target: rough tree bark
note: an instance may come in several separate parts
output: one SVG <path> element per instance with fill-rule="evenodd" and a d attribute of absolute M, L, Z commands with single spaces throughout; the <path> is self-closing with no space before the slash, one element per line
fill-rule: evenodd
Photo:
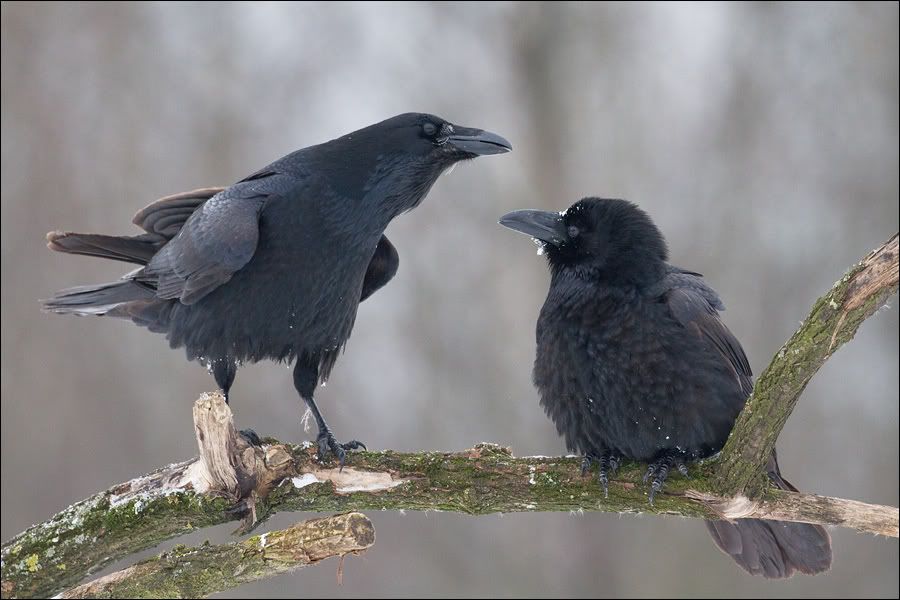
<path fill-rule="evenodd" d="M 342 469 L 317 462 L 313 448 L 284 445 L 269 439 L 260 447 L 252 447 L 235 431 L 228 408 L 220 394 L 206 394 L 195 404 L 194 416 L 201 457 L 169 466 L 92 496 L 2 544 L 2 598 L 49 596 L 74 585 L 112 561 L 196 529 L 242 518 L 241 532 L 249 530 L 277 510 L 342 511 L 361 509 L 439 510 L 481 514 L 494 512 L 591 510 L 624 513 L 649 513 L 699 518 L 763 518 L 845 526 L 883 535 L 898 537 L 898 508 L 777 490 L 769 487 L 762 468 L 785 422 L 808 381 L 818 369 L 898 287 L 898 235 L 850 270 L 815 306 L 809 317 L 773 360 L 759 380 L 720 457 L 693 466 L 689 479 L 674 476 L 652 506 L 647 501 L 642 465 L 625 464 L 611 483 L 607 499 L 591 477 L 581 478 L 578 457 L 540 457 L 514 458 L 509 450 L 489 443 L 461 453 L 432 452 L 405 454 L 388 451 L 353 453 L 350 465 Z M 180 569 L 185 578 L 177 590 L 144 586 L 145 593 L 176 594 L 183 589 L 213 591 L 234 585 L 233 578 L 187 567 Z M 117 585 L 155 585 L 153 577 L 141 580 L 142 564 L 118 574 Z M 178 552 L 155 560 L 159 569 L 179 560 Z M 209 552 L 228 552 L 225 545 Z M 255 554 L 247 560 L 266 561 Z"/>
<path fill-rule="evenodd" d="M 166 598 L 199 598 L 253 581 L 311 565 L 330 557 L 362 552 L 374 543 L 374 531 L 370 519 L 356 512 L 302 522 L 288 529 L 254 536 L 242 542 L 217 546 L 203 545 L 195 548 L 177 547 L 169 552 L 64 592 L 60 598 L 131 598 L 152 596 Z"/>
<path fill-rule="evenodd" d="M 844 344 L 852 339 L 861 324 L 888 300 L 898 290 L 898 234 L 895 235 L 853 267 L 823 296 L 817 300 L 810 313 L 793 336 L 787 341 L 755 383 L 753 392 L 740 416 L 721 454 L 720 466 L 717 472 L 717 490 L 723 495 L 747 494 L 753 496 L 760 495 L 769 486 L 764 468 L 774 448 L 779 435 L 806 386 L 822 365 Z"/>

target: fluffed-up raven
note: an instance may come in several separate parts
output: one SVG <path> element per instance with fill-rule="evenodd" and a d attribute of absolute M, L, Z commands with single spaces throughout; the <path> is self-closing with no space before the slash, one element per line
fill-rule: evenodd
<path fill-rule="evenodd" d="M 623 458 L 649 463 L 650 499 L 661 490 L 671 468 L 687 474 L 686 463 L 714 454 L 722 448 L 753 387 L 750 365 L 740 343 L 718 317 L 723 305 L 717 293 L 704 282 L 700 274 L 668 264 L 668 249 L 662 234 L 644 211 L 624 200 L 584 198 L 562 213 L 531 210 L 514 211 L 502 217 L 500 224 L 538 239 L 548 260 L 552 278 L 537 324 L 533 379 L 541 398 L 540 402 L 570 450 L 584 456 L 583 473 L 596 461 L 601 485 L 606 492 L 609 478 Z M 829 569 L 832 557 L 829 535 L 821 526 L 764 520 L 708 521 L 707 526 L 717 545 L 749 573 L 772 578 L 790 577 L 794 572 L 813 574 Z M 781 476 L 774 452 L 768 466 L 769 479 L 780 489 L 796 489 Z"/>
<path fill-rule="evenodd" d="M 405 113 L 324 143 L 295 151 L 228 187 L 201 189 L 164 198 L 138 212 L 133 222 L 146 231 L 136 237 L 50 232 L 47 245 L 53 250 L 135 263 L 142 266 L 115 282 L 65 289 L 43 303 L 47 310 L 59 313 L 121 317 L 166 336 L 171 347 L 185 347 L 188 359 L 202 362 L 212 373 L 227 399 L 239 365 L 260 360 L 294 361 L 293 383 L 317 422 L 320 459 L 332 452 L 343 465 L 346 449 L 365 447 L 359 442 L 338 443 L 314 401 L 315 387 L 328 378 L 336 359 L 349 338 L 360 302 L 386 284 L 398 269 L 398 253 L 383 232 L 393 218 L 418 206 L 442 172 L 461 160 L 511 151 L 508 140 L 484 130 L 459 126 L 429 114 Z"/>

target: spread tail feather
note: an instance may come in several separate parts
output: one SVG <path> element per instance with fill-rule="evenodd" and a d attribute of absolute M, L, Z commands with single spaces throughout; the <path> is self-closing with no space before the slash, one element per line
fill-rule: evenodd
<path fill-rule="evenodd" d="M 47 233 L 48 248 L 52 250 L 65 253 L 99 257 L 142 265 L 146 265 L 164 244 L 167 240 L 161 236 L 153 234 L 144 234 L 136 236 L 112 236 L 97 234 L 83 234 L 57 231 Z"/>
<path fill-rule="evenodd" d="M 827 571 L 831 567 L 832 553 L 830 536 L 822 526 L 812 524 L 751 519 L 742 519 L 734 521 L 706 521 L 707 529 L 718 547 L 732 558 L 739 566 L 752 575 L 760 575 L 767 578 L 787 578 L 798 572 L 806 574 L 816 574 Z M 769 465 L 769 476 L 773 483 L 781 489 L 797 491 L 795 487 L 782 477 L 774 453 Z"/>
<path fill-rule="evenodd" d="M 706 525 L 717 546 L 734 560 L 739 566 L 752 575 L 759 575 L 769 578 L 787 578 L 798 572 L 806 574 L 817 574 L 830 569 L 832 556 L 829 534 L 820 526 L 811 524 L 765 520 L 742 519 L 737 521 L 708 521 Z"/>
<path fill-rule="evenodd" d="M 61 314 L 92 315 L 105 315 L 113 309 L 123 304 L 136 301 L 152 299 L 155 295 L 152 290 L 132 280 L 121 280 L 115 282 L 96 285 L 79 286 L 59 291 L 52 298 L 42 301 L 45 310 Z"/>

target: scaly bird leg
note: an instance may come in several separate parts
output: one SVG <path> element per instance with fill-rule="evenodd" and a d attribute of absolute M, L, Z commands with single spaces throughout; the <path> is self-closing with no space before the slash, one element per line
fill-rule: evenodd
<path fill-rule="evenodd" d="M 674 454 L 664 454 L 653 462 L 649 464 L 648 469 L 643 478 L 644 483 L 651 479 L 649 498 L 650 505 L 653 505 L 654 498 L 657 493 L 661 491 L 672 467 L 675 467 L 685 478 L 688 474 L 688 470 L 683 458 Z"/>
<path fill-rule="evenodd" d="M 337 441 L 320 412 L 314 400 L 314 391 L 318 381 L 318 366 L 311 361 L 300 358 L 294 368 L 294 379 L 295 387 L 309 408 L 316 421 L 318 429 L 317 439 L 319 460 L 325 461 L 329 451 L 338 459 L 341 469 L 346 461 L 346 450 L 361 449 L 367 449 L 364 444 L 356 440 L 341 444 Z"/>
<path fill-rule="evenodd" d="M 581 471 L 581 475 L 585 476 L 589 470 L 593 462 L 598 462 L 598 481 L 604 492 L 604 497 L 608 498 L 608 490 L 609 476 L 615 475 L 620 463 L 620 457 L 605 449 L 597 454 L 586 454 L 582 460 Z"/>

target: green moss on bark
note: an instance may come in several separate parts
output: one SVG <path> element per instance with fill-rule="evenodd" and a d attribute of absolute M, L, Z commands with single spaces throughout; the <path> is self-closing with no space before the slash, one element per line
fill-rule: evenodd
<path fill-rule="evenodd" d="M 751 497 L 763 494 L 768 486 L 765 467 L 774 449 L 778 437 L 809 381 L 838 348 L 852 339 L 862 323 L 897 292 L 897 235 L 854 267 L 814 304 L 810 314 L 761 375 L 722 452 L 715 483 L 716 492 L 725 496 L 743 493 Z"/>
<path fill-rule="evenodd" d="M 216 546 L 207 543 L 196 547 L 177 546 L 171 551 L 141 562 L 126 569 L 66 592 L 63 598 L 198 598 L 233 588 L 245 583 L 289 571 L 318 562 L 326 558 L 364 550 L 374 543 L 375 537 L 373 526 L 367 517 L 357 512 L 306 521 L 287 529 L 249 538 L 241 542 Z"/>
<path fill-rule="evenodd" d="M 224 512 L 228 505 L 222 498 L 212 498 L 186 491 L 158 498 L 139 498 L 113 507 L 110 502 L 111 492 L 107 491 L 70 507 L 46 523 L 30 528 L 3 546 L 2 560 L 3 598 L 48 596 L 73 585 L 114 560 L 153 546 L 165 540 L 194 530 L 231 520 Z"/>
<path fill-rule="evenodd" d="M 696 502 L 680 496 L 685 488 L 708 490 L 709 465 L 694 467 L 689 480 L 674 474 L 653 507 L 647 502 L 647 488 L 641 481 L 644 465 L 624 464 L 610 485 L 608 498 L 604 498 L 596 479 L 596 472 L 581 478 L 579 458 L 513 458 L 508 449 L 484 444 L 468 452 L 404 454 L 390 451 L 352 453 L 347 470 L 386 472 L 407 482 L 382 492 L 337 493 L 330 480 L 297 488 L 288 477 L 257 507 L 260 516 L 282 511 L 340 512 L 363 509 L 408 510 L 437 510 L 475 515 L 504 512 L 601 510 L 611 512 L 647 512 L 697 517 L 710 516 L 710 511 Z M 51 521 L 28 530 L 3 545 L 3 598 L 51 596 L 73 585 L 113 561 L 194 530 L 237 519 L 237 515 L 224 512 L 232 505 L 226 499 L 185 490 L 158 494 L 146 493 L 112 506 L 113 489 L 65 509 Z M 314 449 L 292 448 L 298 474 L 321 466 L 314 461 Z"/>

